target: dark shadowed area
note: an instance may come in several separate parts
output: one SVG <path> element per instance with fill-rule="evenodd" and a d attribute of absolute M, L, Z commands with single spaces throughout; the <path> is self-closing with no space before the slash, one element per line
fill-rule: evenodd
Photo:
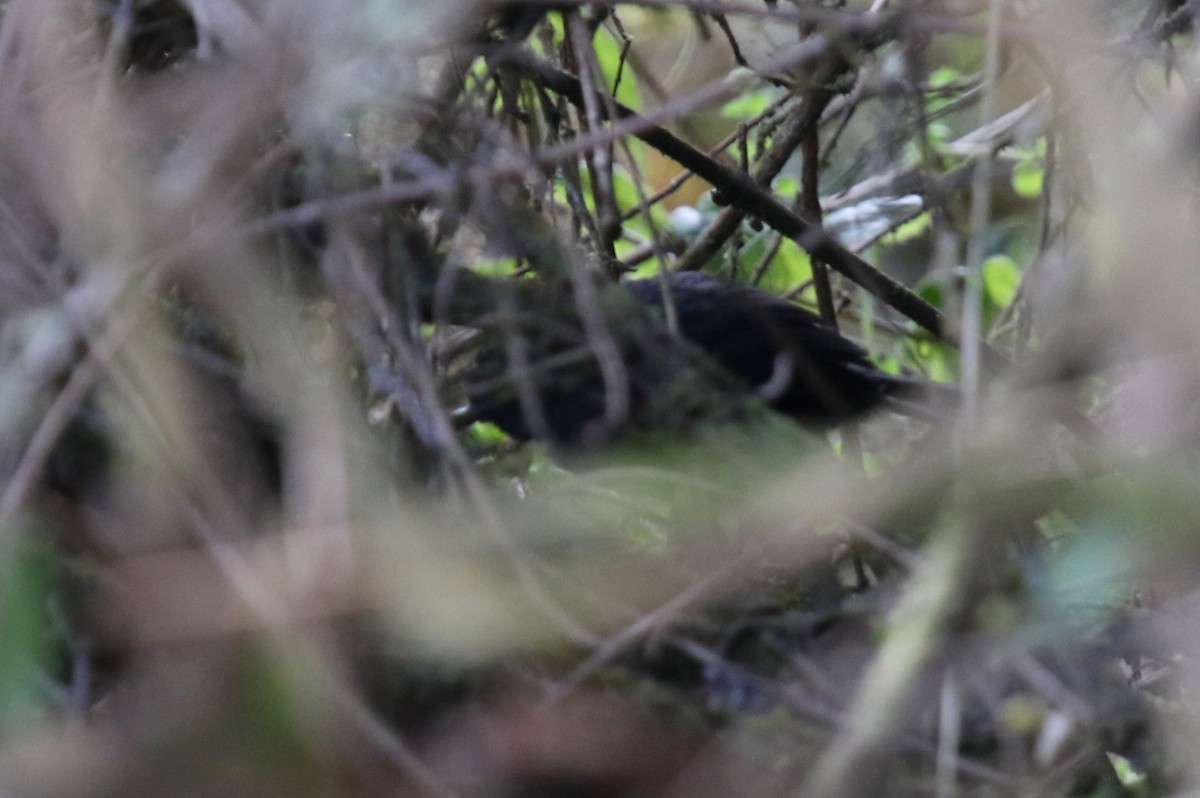
<path fill-rule="evenodd" d="M 1188 795 L 1200 787 L 1196 620 L 1200 611 L 1200 296 L 1195 4 L 1168 0 L 955 0 L 535 2 L 531 0 L 0 0 L 0 797 L 372 796 L 457 798 L 807 798 Z"/>

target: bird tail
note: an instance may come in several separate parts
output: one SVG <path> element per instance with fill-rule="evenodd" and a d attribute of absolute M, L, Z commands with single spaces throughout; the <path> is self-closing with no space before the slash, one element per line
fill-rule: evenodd
<path fill-rule="evenodd" d="M 961 389 L 955 384 L 937 382 L 899 375 L 881 374 L 877 371 L 872 374 L 880 383 L 884 396 L 881 406 L 895 413 L 928 422 L 933 422 L 955 414 L 962 405 Z"/>

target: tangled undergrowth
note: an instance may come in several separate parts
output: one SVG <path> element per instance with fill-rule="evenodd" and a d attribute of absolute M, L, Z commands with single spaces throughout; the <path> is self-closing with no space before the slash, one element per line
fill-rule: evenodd
<path fill-rule="evenodd" d="M 1196 320 L 1197 66 L 1193 4 L 1174 1 L 853 3 L 660 0 L 625 3 L 240 0 L 6 0 L 0 29 L 0 794 L 18 796 L 234 795 L 639 796 L 1163 795 L 1195 789 L 1199 717 L 1191 691 L 1200 553 L 1200 324 Z M 697 270 L 756 286 L 820 314 L 891 374 L 953 390 L 958 400 L 917 418 L 884 412 L 831 430 L 810 430 L 774 413 L 676 333 L 671 317 L 633 303 L 620 281 Z M 506 401 L 536 433 L 551 401 L 583 394 L 589 416 L 578 441 L 518 442 L 482 419 Z"/>

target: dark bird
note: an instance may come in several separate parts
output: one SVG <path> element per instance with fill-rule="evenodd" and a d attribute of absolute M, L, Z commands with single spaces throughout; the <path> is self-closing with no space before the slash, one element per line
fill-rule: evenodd
<path fill-rule="evenodd" d="M 885 405 L 904 413 L 926 401 L 927 385 L 917 380 L 887 374 L 872 364 L 864 348 L 844 337 L 816 315 L 792 303 L 745 284 L 698 272 L 670 273 L 664 282 L 675 311 L 679 334 L 746 390 L 754 392 L 767 406 L 811 428 L 829 427 L 861 417 Z M 605 388 L 593 364 L 584 375 L 556 370 L 536 380 L 536 397 L 543 417 L 535 424 L 512 389 L 499 398 L 472 397 L 474 417 L 493 422 L 516 440 L 545 437 L 567 446 L 585 439 L 589 425 L 605 416 Z M 623 285 L 635 300 L 665 319 L 663 283 L 658 277 L 627 281 Z M 495 378 L 508 362 L 499 349 L 486 350 L 476 362 L 476 371 Z M 641 385 L 631 377 L 628 396 L 631 416 L 636 416 L 653 386 Z M 539 355 L 531 346 L 530 362 L 536 367 Z"/>

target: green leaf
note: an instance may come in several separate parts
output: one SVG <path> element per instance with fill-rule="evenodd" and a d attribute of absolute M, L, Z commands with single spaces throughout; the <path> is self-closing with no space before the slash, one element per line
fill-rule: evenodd
<path fill-rule="evenodd" d="M 501 443 L 508 438 L 507 434 L 493 423 L 484 421 L 475 421 L 468 428 L 469 434 L 482 444 L 493 445 Z"/>
<path fill-rule="evenodd" d="M 51 603 L 53 578 L 52 559 L 50 554 L 34 544 L 16 528 L 2 529 L 0 549 L 0 728 L 6 728 L 15 722 L 33 719 L 42 703 L 43 685 L 51 653 L 51 640 L 47 633 L 46 607 Z"/>
<path fill-rule="evenodd" d="M 789 239 L 784 239 L 763 277 L 760 287 L 773 293 L 780 294 L 788 292 L 812 278 L 811 260 L 808 254 Z"/>
<path fill-rule="evenodd" d="M 962 75 L 960 71 L 950 66 L 944 66 L 935 70 L 929 75 L 928 84 L 929 89 L 927 107 L 929 111 L 937 110 L 952 102 L 953 97 L 948 91 L 938 91 L 961 79 Z"/>
<path fill-rule="evenodd" d="M 921 281 L 917 286 L 917 292 L 921 298 L 938 309 L 945 309 L 944 301 L 945 299 L 943 288 L 941 284 L 933 280 Z"/>
<path fill-rule="evenodd" d="M 797 178 L 791 175 L 786 175 L 778 178 L 774 181 L 773 186 L 774 191 L 778 198 L 789 201 L 795 199 L 798 194 L 799 186 Z"/>
<path fill-rule="evenodd" d="M 936 150 L 941 150 L 950 140 L 952 131 L 946 123 L 942 122 L 931 122 L 927 127 L 929 141 L 931 146 Z"/>
<path fill-rule="evenodd" d="M 542 24 L 549 22 L 552 31 L 551 38 L 554 47 L 561 45 L 565 38 L 565 32 L 560 14 L 549 14 L 544 17 Z M 527 44 L 531 45 L 537 53 L 543 57 L 553 55 L 554 51 L 547 53 L 541 35 L 532 35 L 527 40 Z"/>
<path fill-rule="evenodd" d="M 1006 255 L 995 255 L 987 259 L 983 265 L 983 278 L 985 290 L 989 299 L 996 308 L 1003 308 L 1008 306 L 1015 296 L 1021 277 L 1020 270 L 1012 259 Z"/>
<path fill-rule="evenodd" d="M 774 99 L 778 90 L 773 87 L 767 87 L 756 91 L 744 92 L 734 99 L 728 102 L 721 108 L 720 113 L 723 117 L 736 120 L 743 121 L 752 119 L 763 113 Z"/>
<path fill-rule="evenodd" d="M 616 165 L 612 172 L 613 190 L 618 207 L 622 212 L 629 211 L 639 207 L 641 200 L 637 186 L 629 170 L 621 165 Z M 650 208 L 650 216 L 658 227 L 668 226 L 668 215 L 660 203 Z M 634 229 L 648 236 L 649 232 L 645 227 L 645 213 L 642 211 L 631 217 L 628 224 Z"/>
<path fill-rule="evenodd" d="M 303 761 L 307 753 L 307 740 L 303 733 L 305 716 L 313 708 L 306 705 L 306 696 L 311 694 L 313 686 L 310 682 L 312 674 L 304 672 L 294 660 L 284 659 L 282 651 L 264 650 L 248 650 L 240 663 L 241 669 L 237 685 L 244 723 L 237 731 L 239 746 L 248 761 L 275 766 L 295 765 Z"/>
<path fill-rule="evenodd" d="M 1046 137 L 1042 136 L 1031 146 L 1014 145 L 1006 149 L 1006 154 L 1016 162 L 1012 179 L 1012 187 L 1019 196 L 1027 198 L 1035 198 L 1042 195 L 1044 188 L 1044 170 L 1047 147 Z"/>
<path fill-rule="evenodd" d="M 1030 160 L 1024 160 L 1015 165 L 1012 180 L 1012 188 L 1021 197 L 1032 199 L 1042 196 L 1044 185 L 1044 169 L 1040 161 Z"/>
<path fill-rule="evenodd" d="M 916 361 L 924 371 L 930 380 L 938 382 L 953 382 L 957 380 L 956 355 L 949 347 L 936 341 L 925 340 L 918 341 L 915 347 Z"/>
<path fill-rule="evenodd" d="M 473 270 L 478 273 L 486 276 L 501 277 L 511 275 L 516 269 L 516 259 L 511 257 L 493 258 L 482 256 L 476 259 L 473 264 Z"/>
<path fill-rule="evenodd" d="M 922 212 L 910 220 L 900 225 L 881 239 L 880 243 L 887 245 L 903 243 L 920 237 L 932 226 L 932 215 L 928 212 Z"/>
<path fill-rule="evenodd" d="M 639 86 L 633 71 L 626 63 L 622 69 L 621 57 L 625 45 L 605 27 L 601 27 L 597 32 L 594 42 L 596 55 L 605 79 L 605 84 L 611 91 L 619 73 L 621 82 L 615 86 L 615 98 L 620 102 L 636 110 L 641 107 Z"/>
<path fill-rule="evenodd" d="M 1123 756 L 1110 752 L 1107 755 L 1121 784 L 1127 788 L 1137 788 L 1145 784 L 1147 780 L 1147 774 L 1136 767 L 1131 760 Z"/>
<path fill-rule="evenodd" d="M 929 76 L 928 81 L 928 85 L 932 88 L 939 88 L 948 85 L 961 78 L 961 72 L 950 66 L 941 66 L 933 71 Z"/>

